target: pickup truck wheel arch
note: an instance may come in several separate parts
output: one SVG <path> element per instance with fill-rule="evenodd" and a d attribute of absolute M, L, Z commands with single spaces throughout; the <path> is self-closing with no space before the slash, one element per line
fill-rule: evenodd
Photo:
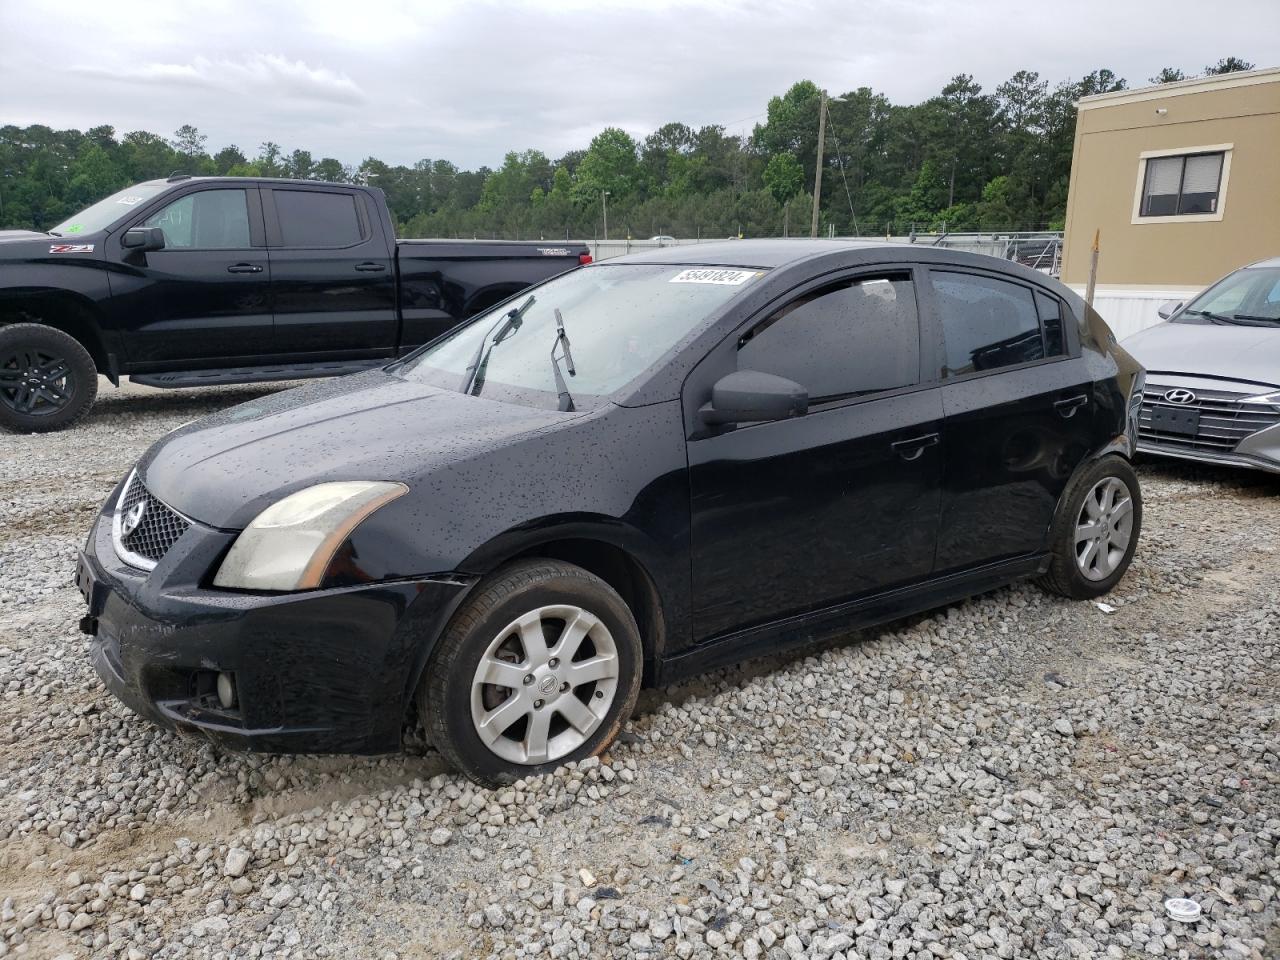
<path fill-rule="evenodd" d="M 118 381 L 100 332 L 100 319 L 95 309 L 87 302 L 73 295 L 51 291 L 23 297 L 21 303 L 0 303 L 0 328 L 17 323 L 39 324 L 59 330 L 75 339 L 89 355 L 98 371 L 108 376 L 118 386 Z"/>

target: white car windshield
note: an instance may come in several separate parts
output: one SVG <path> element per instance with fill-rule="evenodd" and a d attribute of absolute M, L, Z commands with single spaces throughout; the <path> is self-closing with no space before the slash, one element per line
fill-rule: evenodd
<path fill-rule="evenodd" d="M 749 287 L 764 271 L 753 268 L 626 264 L 597 264 L 566 273 L 477 318 L 393 368 L 400 377 L 497 399 L 556 408 L 565 389 L 570 393 L 576 409 L 619 390 L 652 366 L 720 306 Z M 558 331 L 561 322 L 570 346 L 567 357 Z"/>
<path fill-rule="evenodd" d="M 1192 301 L 1177 317 L 1177 322 L 1224 323 L 1247 325 L 1280 324 L 1280 267 L 1254 267 L 1239 270 L 1231 274 Z"/>

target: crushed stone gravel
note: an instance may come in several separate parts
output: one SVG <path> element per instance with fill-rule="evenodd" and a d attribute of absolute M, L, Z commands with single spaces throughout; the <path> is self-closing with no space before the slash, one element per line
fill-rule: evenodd
<path fill-rule="evenodd" d="M 448 771 L 428 746 L 377 759 L 242 756 L 155 729 L 106 696 L 87 661 L 72 573 L 77 549 L 105 495 L 153 440 L 184 422 L 276 387 L 169 392 L 106 388 L 90 419 L 68 433 L 0 439 L 0 957 L 230 960 L 234 958 L 635 957 L 901 960 L 1110 957 L 1280 957 L 1280 478 L 1177 464 L 1144 463 L 1145 531 L 1134 565 L 1104 608 L 1052 598 L 1030 585 L 1017 585 L 821 648 L 757 661 L 646 694 L 608 754 L 497 790 L 483 789 Z M 1194 923 L 1171 920 L 1163 904 L 1172 897 L 1195 900 L 1202 913 Z"/>

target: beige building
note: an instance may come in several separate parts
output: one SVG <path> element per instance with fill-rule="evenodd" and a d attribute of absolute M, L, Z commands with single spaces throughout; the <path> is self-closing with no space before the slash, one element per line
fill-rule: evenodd
<path fill-rule="evenodd" d="M 1082 293 L 1089 276 L 1091 246 L 1096 230 L 1101 232 L 1095 305 L 1121 337 L 1158 321 L 1154 308 L 1167 299 L 1183 299 L 1234 269 L 1264 257 L 1280 255 L 1280 67 L 1202 78 L 1084 98 L 1079 103 L 1064 241 L 1062 280 Z"/>

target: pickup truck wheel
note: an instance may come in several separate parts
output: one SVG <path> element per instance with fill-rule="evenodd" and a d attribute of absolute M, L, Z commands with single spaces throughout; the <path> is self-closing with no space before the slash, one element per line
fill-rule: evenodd
<path fill-rule="evenodd" d="M 454 767 L 476 781 L 493 785 L 548 772 L 561 765 L 600 753 L 610 745 L 634 707 L 641 682 L 641 642 L 634 617 L 622 598 L 600 578 L 572 564 L 543 559 L 512 562 L 479 584 L 454 617 L 427 665 L 417 698 L 427 737 Z"/>
<path fill-rule="evenodd" d="M 19 323 L 0 327 L 0 425 L 14 432 L 45 432 L 65 429 L 84 417 L 94 402 L 98 387 L 97 371 L 91 356 L 77 340 L 56 328 L 34 323 Z"/>

